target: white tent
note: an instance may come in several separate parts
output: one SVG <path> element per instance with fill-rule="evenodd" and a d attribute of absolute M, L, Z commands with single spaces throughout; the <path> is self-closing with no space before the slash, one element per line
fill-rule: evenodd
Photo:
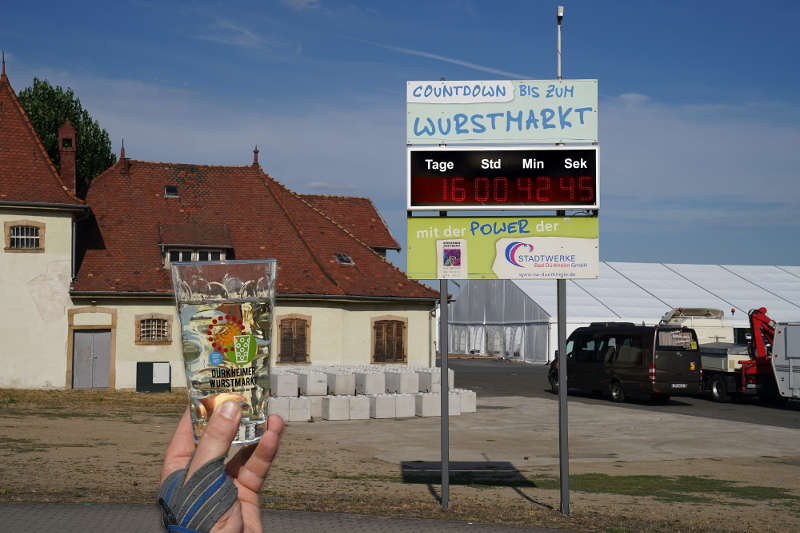
<path fill-rule="evenodd" d="M 709 307 L 723 310 L 727 321 L 736 328 L 748 329 L 748 310 L 759 307 L 766 307 L 770 316 L 777 321 L 800 321 L 800 266 L 784 266 L 703 265 L 617 262 L 600 262 L 597 280 L 567 280 L 567 333 L 581 326 L 600 321 L 619 321 L 654 324 L 669 310 L 676 307 Z M 557 343 L 557 316 L 556 285 L 554 281 L 471 280 L 462 284 L 462 288 L 450 308 L 449 332 L 451 353 L 471 352 L 536 362 L 552 360 Z"/>

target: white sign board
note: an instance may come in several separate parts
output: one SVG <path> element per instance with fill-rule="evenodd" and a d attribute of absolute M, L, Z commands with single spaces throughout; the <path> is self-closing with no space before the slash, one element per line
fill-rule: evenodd
<path fill-rule="evenodd" d="M 415 81 L 407 82 L 406 92 L 407 108 L 407 144 L 539 143 L 580 142 L 597 142 L 598 136 L 597 79 L 584 80 Z"/>

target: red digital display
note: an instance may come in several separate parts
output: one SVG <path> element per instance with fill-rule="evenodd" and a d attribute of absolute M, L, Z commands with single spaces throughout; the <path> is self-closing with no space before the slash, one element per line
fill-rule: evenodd
<path fill-rule="evenodd" d="M 596 181 L 594 176 L 526 176 L 514 177 L 498 176 L 490 177 L 486 176 L 466 177 L 452 176 L 450 177 L 412 177 L 411 186 L 412 194 L 411 201 L 412 205 L 440 205 L 451 204 L 474 205 L 521 205 L 536 204 L 571 205 L 596 204 Z"/>
<path fill-rule="evenodd" d="M 534 150 L 492 149 L 469 150 L 445 149 L 410 149 L 409 154 L 409 208 L 451 209 L 455 208 L 498 207 L 554 209 L 558 207 L 594 208 L 598 205 L 596 149 L 585 149 L 542 148 Z"/>

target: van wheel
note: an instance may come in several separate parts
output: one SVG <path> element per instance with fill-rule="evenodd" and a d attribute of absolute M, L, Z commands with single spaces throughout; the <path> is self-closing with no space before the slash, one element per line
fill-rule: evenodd
<path fill-rule="evenodd" d="M 615 402 L 623 402 L 625 399 L 625 395 L 624 390 L 620 382 L 615 380 L 616 381 L 612 381 L 609 387 L 609 395 L 611 400 Z"/>
<path fill-rule="evenodd" d="M 724 379 L 720 375 L 715 375 L 711 378 L 710 387 L 711 395 L 713 400 L 719 402 L 726 402 L 730 401 L 730 396 L 727 390 L 727 386 Z"/>

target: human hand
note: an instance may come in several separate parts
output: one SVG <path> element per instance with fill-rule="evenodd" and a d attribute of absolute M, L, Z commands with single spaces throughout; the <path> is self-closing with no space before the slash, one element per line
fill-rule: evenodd
<path fill-rule="evenodd" d="M 270 415 L 266 423 L 266 428 L 258 443 L 243 447 L 226 465 L 225 472 L 232 480 L 238 491 L 237 501 L 217 520 L 210 533 L 247 532 L 262 532 L 260 515 L 259 494 L 278 448 L 280 438 L 284 425 L 280 416 Z M 192 433 L 190 416 L 187 408 L 167 449 L 161 474 L 161 484 L 171 473 L 184 468 L 188 469 L 184 479 L 189 480 L 198 469 L 209 462 L 226 454 L 238 429 L 242 411 L 236 402 L 228 401 L 214 411 L 199 443 L 195 445 Z"/>

